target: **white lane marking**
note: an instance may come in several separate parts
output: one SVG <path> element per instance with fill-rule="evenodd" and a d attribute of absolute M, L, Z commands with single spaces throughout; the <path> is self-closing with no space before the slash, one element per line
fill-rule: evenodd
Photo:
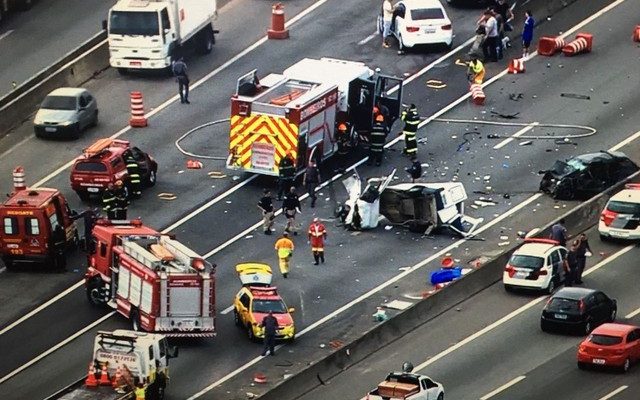
<path fill-rule="evenodd" d="M 540 296 L 498 320 L 478 331 L 452 346 L 444 350 L 420 364 L 415 369 L 416 372 L 420 371 L 459 349 L 470 343 L 528 310 L 538 304 L 543 300 L 547 298 L 547 296 Z M 586 276 L 594 272 L 623 255 L 636 246 L 629 246 L 620 250 L 612 255 L 584 272 L 583 276 Z"/>
<path fill-rule="evenodd" d="M 6 33 L 0 34 L 0 40 L 1 40 L 7 37 L 15 31 L 13 30 L 9 30 L 5 32 Z"/>
<path fill-rule="evenodd" d="M 23 316 L 6 327 L 0 331 L 0 336 L 4 334 L 15 327 L 33 316 L 57 301 L 64 297 L 84 284 L 84 280 L 81 280 L 49 300 Z"/>
<path fill-rule="evenodd" d="M 365 38 L 361 40 L 356 44 L 361 45 L 363 45 L 367 43 L 377 36 L 378 34 L 376 31 Z"/>
<path fill-rule="evenodd" d="M 529 131 L 539 124 L 538 122 L 534 122 L 520 130 L 515 133 L 510 137 L 505 139 L 501 142 L 493 147 L 494 150 L 500 149 L 512 141 L 516 138 L 521 136 L 525 133 Z"/>
<path fill-rule="evenodd" d="M 600 398 L 599 400 L 607 400 L 612 398 L 616 395 L 627 389 L 628 387 L 627 385 L 623 385 L 606 395 Z"/>
<path fill-rule="evenodd" d="M 630 319 L 640 314 L 640 308 L 638 308 L 625 316 L 625 319 Z"/>
<path fill-rule="evenodd" d="M 28 362 L 14 370 L 0 379 L 0 384 L 11 378 L 22 371 L 64 346 L 98 325 L 105 321 L 117 312 L 113 311 L 106 315 L 72 335 Z"/>
<path fill-rule="evenodd" d="M 489 393 L 481 397 L 480 400 L 486 400 L 502 392 L 512 386 L 520 382 L 526 378 L 527 377 L 523 375 L 515 378 L 505 384 L 501 386 Z"/>
<path fill-rule="evenodd" d="M 195 89 L 214 77 L 234 63 L 248 54 L 269 40 L 266 35 L 254 43 L 197 81 L 191 86 L 192 90 Z M 298 14 L 286 23 L 284 27 L 289 27 L 328 1 L 329 0 L 319 0 Z M 68 168 L 73 164 L 74 160 L 71 160 L 37 182 L 33 187 L 39 187 Z M 144 116 L 149 118 L 162 111 L 178 99 L 180 95 L 174 95 Z M 118 138 L 133 128 L 126 126 L 111 136 L 112 139 Z"/>
<path fill-rule="evenodd" d="M 234 310 L 234 306 L 232 305 L 226 308 L 222 311 L 219 313 L 225 315 Z"/>

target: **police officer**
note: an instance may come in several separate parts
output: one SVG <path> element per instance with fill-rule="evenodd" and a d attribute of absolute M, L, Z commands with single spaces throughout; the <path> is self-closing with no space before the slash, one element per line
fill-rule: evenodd
<path fill-rule="evenodd" d="M 289 150 L 281 160 L 279 164 L 278 194 L 277 199 L 281 202 L 283 195 L 289 193 L 290 189 L 293 185 L 294 180 L 295 176 L 295 170 L 294 161 Z"/>
<path fill-rule="evenodd" d="M 113 210 L 114 210 L 114 219 L 121 220 L 127 220 L 127 210 L 129 203 L 129 201 L 127 197 L 127 193 L 121 180 L 117 180 L 115 184 L 115 190 L 114 192 L 115 198 Z"/>
<path fill-rule="evenodd" d="M 182 57 L 180 57 L 178 61 L 174 62 L 172 68 L 173 73 L 176 78 L 178 85 L 179 93 L 182 104 L 190 104 L 188 99 L 189 93 L 189 79 L 187 73 L 187 67 Z"/>
<path fill-rule="evenodd" d="M 420 120 L 415 104 L 411 104 L 409 108 L 403 111 L 401 117 L 405 124 L 403 130 L 405 145 L 404 154 L 413 157 L 417 154 L 417 145 L 416 134 Z"/>
<path fill-rule="evenodd" d="M 372 130 L 370 140 L 370 144 L 369 159 L 368 164 L 370 165 L 375 161 L 376 166 L 380 166 L 383 158 L 385 141 L 387 133 L 385 122 L 382 114 L 377 114 Z"/>
<path fill-rule="evenodd" d="M 106 190 L 103 193 L 102 197 L 102 201 L 103 211 L 107 214 L 107 218 L 111 220 L 116 219 L 116 215 L 114 210 L 115 202 L 116 204 L 115 188 L 113 184 L 109 183 Z"/>
<path fill-rule="evenodd" d="M 140 168 L 131 151 L 127 151 L 124 155 L 129 181 L 131 185 L 132 196 L 136 198 L 141 197 L 141 181 Z"/>

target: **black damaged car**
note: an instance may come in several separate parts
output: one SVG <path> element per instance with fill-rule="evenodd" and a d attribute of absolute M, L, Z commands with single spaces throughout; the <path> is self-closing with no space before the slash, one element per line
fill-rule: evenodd
<path fill-rule="evenodd" d="M 624 154 L 620 152 L 614 152 L 600 151 L 600 152 L 581 155 L 570 158 L 565 161 L 556 161 L 550 170 L 539 171 L 543 176 L 540 186 L 540 190 L 551 195 L 555 199 L 564 200 L 587 199 L 603 191 L 638 171 L 639 167 Z"/>

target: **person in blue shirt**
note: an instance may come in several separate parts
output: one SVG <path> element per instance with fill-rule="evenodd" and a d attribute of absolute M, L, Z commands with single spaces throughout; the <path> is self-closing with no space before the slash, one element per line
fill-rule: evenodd
<path fill-rule="evenodd" d="M 526 20 L 525 21 L 522 35 L 523 45 L 523 59 L 529 55 L 529 48 L 531 43 L 533 39 L 533 32 L 535 24 L 535 21 L 530 10 L 527 10 L 525 13 Z"/>

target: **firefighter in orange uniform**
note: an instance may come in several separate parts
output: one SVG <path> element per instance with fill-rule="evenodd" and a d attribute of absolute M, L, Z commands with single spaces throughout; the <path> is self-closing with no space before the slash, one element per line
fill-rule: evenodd
<path fill-rule="evenodd" d="M 292 255 L 294 250 L 294 246 L 293 242 L 289 238 L 287 232 L 284 232 L 282 237 L 276 241 L 275 245 L 275 249 L 279 260 L 279 267 L 282 274 L 285 279 L 288 277 L 289 269 L 289 261 Z"/>
<path fill-rule="evenodd" d="M 327 232 L 324 224 L 320 222 L 319 218 L 314 218 L 309 228 L 308 232 L 309 244 L 310 242 L 314 260 L 315 260 L 314 265 L 318 265 L 320 261 L 323 263 L 325 262 L 324 253 L 324 243 L 327 236 Z"/>

